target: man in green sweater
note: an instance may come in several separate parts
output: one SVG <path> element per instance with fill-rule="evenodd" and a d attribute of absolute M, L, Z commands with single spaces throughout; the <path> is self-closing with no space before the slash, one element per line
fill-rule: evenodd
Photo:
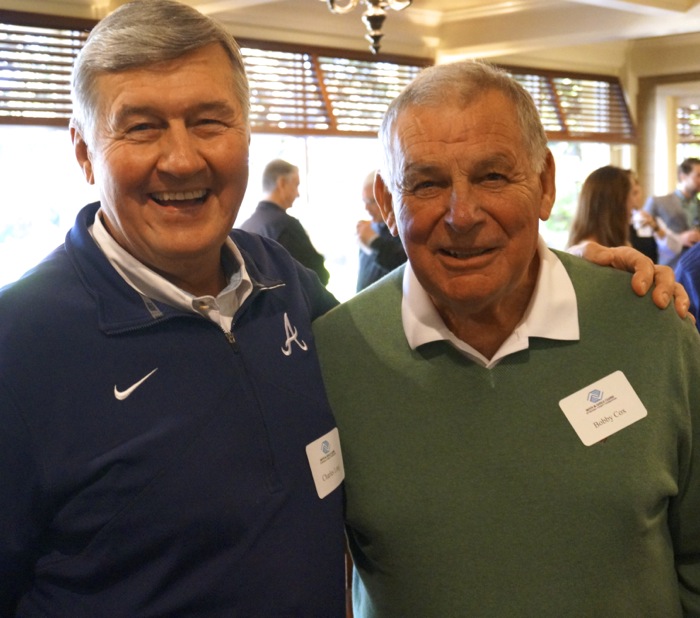
<path fill-rule="evenodd" d="M 555 198 L 555 167 L 535 106 L 526 91 L 508 75 L 484 64 L 467 62 L 436 66 L 422 73 L 390 106 L 380 131 L 386 161 L 375 182 L 375 195 L 389 228 L 403 240 L 409 262 L 379 284 L 317 320 L 315 330 L 329 396 L 340 432 L 346 473 L 347 531 L 356 569 L 353 590 L 355 617 L 661 617 L 700 616 L 700 337 L 692 324 L 629 294 L 629 275 L 548 250 L 538 235 L 538 221 L 548 218 Z"/>

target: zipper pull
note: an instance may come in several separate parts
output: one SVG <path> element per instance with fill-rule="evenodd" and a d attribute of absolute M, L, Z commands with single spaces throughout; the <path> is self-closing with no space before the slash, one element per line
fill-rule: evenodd
<path fill-rule="evenodd" d="M 229 343 L 234 350 L 235 351 L 239 351 L 239 346 L 235 337 L 231 331 L 227 331 L 225 330 L 223 331 Z"/>

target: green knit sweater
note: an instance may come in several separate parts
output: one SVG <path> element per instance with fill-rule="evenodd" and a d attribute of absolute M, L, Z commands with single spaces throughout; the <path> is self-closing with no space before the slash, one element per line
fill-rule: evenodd
<path fill-rule="evenodd" d="M 700 613 L 700 450 L 692 447 L 700 437 L 700 336 L 689 321 L 680 321 L 672 310 L 658 311 L 649 298 L 639 299 L 630 291 L 629 274 L 593 266 L 568 254 L 558 254 L 573 282 L 577 296 L 581 336 L 578 343 L 531 338 L 529 349 L 506 357 L 491 371 L 471 362 L 444 341 L 409 350 L 402 327 L 400 306 L 403 268 L 314 323 L 326 385 L 339 428 L 346 472 L 347 526 L 356 572 L 353 592 L 356 618 L 507 617 L 668 617 Z M 559 400 L 620 369 L 647 409 L 648 416 L 593 446 L 584 446 L 559 406 Z"/>

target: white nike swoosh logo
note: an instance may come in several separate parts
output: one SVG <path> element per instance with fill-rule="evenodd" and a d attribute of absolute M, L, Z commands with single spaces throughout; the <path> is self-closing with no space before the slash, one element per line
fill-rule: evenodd
<path fill-rule="evenodd" d="M 149 373 L 140 380 L 128 388 L 122 391 L 118 390 L 116 384 L 114 387 L 114 395 L 117 400 L 124 400 L 128 397 L 142 384 L 157 371 L 157 367 Z"/>

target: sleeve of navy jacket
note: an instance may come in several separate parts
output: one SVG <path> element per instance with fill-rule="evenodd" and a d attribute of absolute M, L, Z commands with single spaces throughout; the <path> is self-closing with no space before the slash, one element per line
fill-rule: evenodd
<path fill-rule="evenodd" d="M 88 231 L 98 205 L 83 208 L 64 245 L 21 280 L 0 292 L 0 616 L 141 617 L 152 616 L 271 617 L 344 615 L 342 488 L 319 499 L 304 448 L 336 427 L 322 385 L 310 322 L 337 302 L 312 275 L 267 241 L 236 230 L 233 234 L 254 283 L 254 291 L 234 318 L 232 343 L 216 324 L 198 315 L 144 300 L 120 278 L 93 242 Z"/>

